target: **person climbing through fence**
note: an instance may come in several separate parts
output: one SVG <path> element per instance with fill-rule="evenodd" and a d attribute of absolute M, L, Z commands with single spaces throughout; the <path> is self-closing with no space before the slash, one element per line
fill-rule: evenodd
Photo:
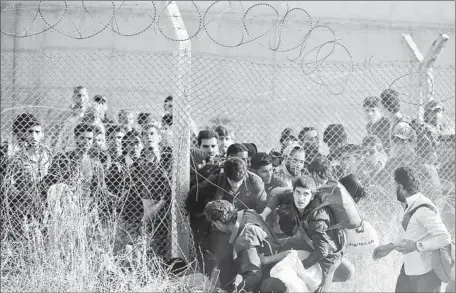
<path fill-rule="evenodd" d="M 223 262 L 231 263 L 231 257 L 227 251 L 228 240 L 226 236 L 216 230 L 212 229 L 210 224 L 204 215 L 204 209 L 208 202 L 219 199 L 224 199 L 230 201 L 238 210 L 247 209 L 253 209 L 259 212 L 263 210 L 266 204 L 267 195 L 264 189 L 264 184 L 260 177 L 248 171 L 245 162 L 237 157 L 226 159 L 224 166 L 224 172 L 212 176 L 197 186 L 195 186 L 190 190 L 185 203 L 185 208 L 190 216 L 190 225 L 193 234 L 197 252 L 202 252 L 198 254 L 199 262 L 205 266 L 205 273 L 210 275 L 215 264 L 220 270 L 220 281 L 222 286 L 226 286 L 230 281 L 233 273 L 232 268 Z"/>

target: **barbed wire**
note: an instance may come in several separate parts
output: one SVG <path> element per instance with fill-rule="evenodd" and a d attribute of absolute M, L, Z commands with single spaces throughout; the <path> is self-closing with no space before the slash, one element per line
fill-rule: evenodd
<path fill-rule="evenodd" d="M 12 1 L 5 4 L 1 11 L 3 18 L 7 18 L 9 13 L 13 12 L 12 18 L 18 21 L 25 17 L 19 14 L 18 9 L 25 7 L 28 14 L 32 13 L 34 16 L 29 24 L 25 26 L 21 23 L 22 32 L 7 32 L 2 25 L 1 33 L 12 37 L 25 38 L 49 31 L 56 32 L 73 39 L 87 39 L 97 36 L 111 26 L 111 30 L 116 34 L 126 37 L 137 36 L 148 31 L 153 25 L 162 37 L 175 42 L 191 40 L 200 40 L 205 36 L 217 45 L 228 48 L 234 48 L 255 42 L 263 48 L 279 53 L 287 53 L 288 61 L 295 62 L 301 66 L 303 74 L 307 75 L 312 74 L 312 81 L 327 88 L 333 95 L 340 95 L 353 71 L 349 69 L 343 77 L 333 78 L 329 81 L 324 80 L 321 73 L 322 65 L 338 48 L 342 49 L 343 54 L 347 55 L 349 62 L 353 60 L 349 50 L 338 39 L 335 32 L 329 27 L 312 21 L 312 17 L 305 9 L 297 7 L 291 9 L 287 3 L 284 15 L 276 7 L 267 3 L 256 3 L 247 7 L 239 0 L 240 11 L 236 11 L 232 1 L 214 1 L 204 10 L 195 2 L 191 0 L 191 5 L 195 9 L 197 28 L 184 39 L 180 39 L 170 36 L 166 32 L 163 18 L 170 1 L 163 7 L 159 9 L 155 1 L 141 2 L 129 1 L 128 4 L 140 9 L 146 16 L 148 22 L 145 26 L 133 32 L 126 32 L 125 28 L 120 25 L 119 16 L 127 1 L 116 3 L 114 1 L 106 2 L 106 11 L 112 11 L 106 19 L 100 20 L 90 11 L 86 2 L 81 1 L 81 8 L 79 12 L 79 19 L 89 19 L 90 24 L 95 21 L 95 25 L 87 25 L 92 31 L 88 32 L 82 28 L 82 24 L 77 22 L 75 18 L 76 10 L 74 5 L 68 5 L 67 1 L 63 1 L 63 5 L 52 5 L 63 10 L 60 17 L 55 21 L 51 21 L 42 0 L 37 2 L 36 11 L 30 4 L 26 7 L 22 4 Z M 239 37 L 230 36 L 235 42 L 230 44 L 223 41 L 209 29 L 209 24 L 223 17 L 228 10 L 232 11 L 238 24 L 237 29 Z M 308 23 L 309 27 L 303 30 L 297 42 L 286 47 L 284 40 L 287 33 L 286 26 L 294 27 L 291 23 L 291 14 L 302 23 Z M 261 31 L 254 27 L 253 21 L 259 17 L 264 18 L 261 13 L 265 8 L 269 14 L 267 18 L 268 25 L 261 27 Z M 312 43 L 310 39 L 317 34 L 323 34 L 329 31 L 329 37 L 322 42 Z M 222 3 L 230 4 L 223 12 L 211 18 L 215 6 Z M 44 22 L 45 28 L 37 32 L 31 32 L 34 26 L 37 27 L 39 17 Z M 64 28 L 63 23 L 68 23 L 69 29 Z M 267 40 L 266 44 L 260 43 L 263 39 Z M 281 9 L 285 3 L 281 3 Z"/>
<path fill-rule="evenodd" d="M 268 3 L 262 2 L 247 6 L 241 1 L 214 1 L 204 9 L 200 3 L 190 1 L 194 16 L 187 8 L 181 11 L 184 21 L 191 17 L 195 18 L 196 29 L 192 30 L 185 39 L 179 39 L 166 33 L 164 18 L 168 7 L 173 2 L 169 1 L 164 5 L 155 1 L 112 1 L 93 4 L 87 1 L 73 2 L 61 1 L 61 4 L 46 5 L 47 1 L 36 1 L 36 6 L 16 1 L 2 2 L 2 19 L 13 19 L 19 23 L 22 31 L 11 32 L 5 31 L 5 26 L 1 26 L 1 34 L 18 38 L 25 38 L 52 31 L 73 39 L 88 39 L 96 36 L 109 29 L 120 36 L 127 37 L 138 36 L 153 28 L 154 32 L 168 40 L 176 42 L 191 40 L 199 41 L 206 37 L 219 46 L 229 48 L 235 48 L 255 42 L 260 47 L 278 53 L 287 54 L 288 61 L 299 65 L 303 74 L 316 84 L 326 88 L 333 95 L 342 95 L 354 69 L 353 58 L 349 50 L 331 27 L 319 23 L 319 19 L 314 21 L 308 11 L 300 7 L 292 7 L 286 2 L 279 2 L 278 8 Z M 231 43 L 224 42 L 222 34 L 217 34 L 208 26 L 223 17 L 236 21 L 237 25 L 232 27 L 238 35 L 230 34 L 230 40 L 236 40 Z M 333 75 L 325 73 L 324 65 L 337 50 L 338 59 L 345 59 L 347 64 L 351 64 L 343 74 Z M 121 24 L 121 17 L 127 9 L 137 9 L 146 21 L 145 25 L 131 31 L 131 25 L 126 23 Z M 410 72 L 393 80 L 389 87 L 395 87 L 404 80 L 421 80 L 412 76 L 419 73 Z M 404 93 L 403 102 L 412 105 L 418 105 L 415 97 L 416 93 Z M 254 21 L 260 18 L 265 19 L 266 25 L 262 24 L 261 29 L 255 28 Z M 103 9 L 102 17 L 95 15 L 91 8 Z M 33 32 L 33 28 L 40 27 L 38 18 L 44 22 L 44 29 Z M 228 5 L 220 14 L 215 7 L 226 3 Z M 434 87 L 431 83 L 431 89 L 423 104 L 433 96 Z M 76 21 L 79 8 L 79 20 L 87 19 L 84 26 Z M 133 13 L 128 13 L 128 19 L 135 17 Z M 31 15 L 29 23 L 22 23 Z M 286 44 L 287 37 L 291 38 L 291 43 Z M 53 20 L 50 11 L 58 18 Z M 293 25 L 292 21 L 297 21 L 300 25 Z M 18 23 L 14 29 L 18 31 Z M 372 56 L 367 62 L 371 63 Z M 226 15 L 229 11 L 233 15 Z M 20 13 L 21 9 L 26 11 Z"/>

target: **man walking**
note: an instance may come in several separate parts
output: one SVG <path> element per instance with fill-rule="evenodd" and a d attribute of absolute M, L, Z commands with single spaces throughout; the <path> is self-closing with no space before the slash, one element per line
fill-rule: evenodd
<path fill-rule="evenodd" d="M 395 292 L 440 292 L 442 282 L 433 270 L 432 263 L 432 251 L 443 248 L 451 243 L 451 237 L 442 220 L 433 202 L 420 192 L 420 184 L 413 170 L 408 167 L 400 167 L 394 171 L 394 178 L 396 185 L 397 200 L 405 204 L 405 214 L 402 224 L 404 232 L 400 240 L 376 248 L 373 253 L 374 260 L 382 258 L 388 255 L 392 250 L 396 250 L 404 255 L 404 262 L 397 280 Z"/>

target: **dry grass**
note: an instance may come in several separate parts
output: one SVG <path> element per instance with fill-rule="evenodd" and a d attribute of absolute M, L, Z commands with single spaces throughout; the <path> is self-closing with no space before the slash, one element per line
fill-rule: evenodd
<path fill-rule="evenodd" d="M 181 284 L 168 275 L 161 260 L 152 256 L 146 252 L 146 245 L 140 240 L 137 244 L 114 256 L 113 251 L 117 221 L 113 220 L 109 225 L 101 224 L 95 211 L 90 209 L 90 200 L 80 200 L 77 204 L 69 205 L 47 217 L 43 223 L 32 222 L 23 224 L 25 232 L 21 241 L 2 240 L 1 249 L 1 287 L 3 292 L 92 292 L 96 291 L 137 292 L 148 292 L 152 291 L 167 292 L 189 291 L 185 284 Z M 43 230 L 47 231 L 45 236 Z"/>
<path fill-rule="evenodd" d="M 44 223 L 24 223 L 25 232 L 24 239 L 19 242 L 2 240 L 1 251 L 1 287 L 3 292 L 87 292 L 100 291 L 133 292 L 173 292 L 194 291 L 185 284 L 168 275 L 158 259 L 147 255 L 144 244 L 140 243 L 133 249 L 115 256 L 112 254 L 117 221 L 113 220 L 110 225 L 102 225 L 99 221 L 96 212 L 90 208 L 90 201 L 80 200 L 67 203 L 48 216 Z M 373 261 L 370 253 L 347 256 L 357 269 L 352 279 L 345 283 L 334 283 L 332 290 L 340 292 L 393 292 L 403 257 L 398 252 L 392 252 L 389 256 L 379 261 Z M 401 208 L 393 196 L 377 190 L 371 198 L 360 202 L 359 208 L 365 218 L 377 229 L 381 243 L 388 243 L 399 231 L 401 216 Z M 44 227 L 47 231 L 47 236 L 42 233 Z"/>

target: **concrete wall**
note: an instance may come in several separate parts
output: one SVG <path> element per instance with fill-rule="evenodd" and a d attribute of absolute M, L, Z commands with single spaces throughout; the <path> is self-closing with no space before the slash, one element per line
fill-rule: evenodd
<path fill-rule="evenodd" d="M 290 8 L 298 7 L 306 10 L 314 23 L 318 18 L 320 24 L 326 25 L 335 31 L 336 38 L 349 50 L 352 60 L 363 61 L 371 58 L 375 61 L 409 61 L 409 57 L 401 44 L 401 33 L 407 32 L 411 34 L 424 54 L 440 32 L 448 34 L 450 39 L 437 65 L 455 64 L 455 43 L 454 39 L 455 13 L 455 2 L 433 1 L 424 2 L 412 1 L 368 1 L 358 2 L 336 1 L 323 2 L 311 1 L 291 1 L 287 3 Z M 15 39 L 1 34 L 1 51 L 75 51 L 146 52 L 169 51 L 176 47 L 176 43 L 163 36 L 155 24 L 143 33 L 132 37 L 120 36 L 112 31 L 110 26 L 100 34 L 86 40 L 75 40 L 51 30 L 33 37 Z M 288 54 L 275 52 L 265 48 L 269 42 L 267 38 L 234 48 L 220 46 L 212 41 L 206 34 L 199 34 L 192 40 L 193 52 L 205 52 L 222 56 L 268 62 L 285 62 Z M 108 2 L 94 1 L 86 2 L 88 13 L 84 12 L 80 2 L 69 2 L 67 17 L 55 29 L 76 36 L 71 18 L 84 36 L 91 35 L 102 28 L 112 16 L 113 6 Z M 208 30 L 211 36 L 218 41 L 229 46 L 238 43 L 241 37 L 239 29 L 242 8 L 234 1 L 231 10 L 226 1 L 211 7 L 208 12 Z M 150 25 L 154 10 L 149 1 L 139 7 L 129 2 L 120 8 L 119 2 L 115 4 L 117 8 L 116 19 L 119 30 L 128 33 L 138 32 Z M 11 32 L 18 31 L 20 35 L 38 10 L 36 2 L 15 1 L 22 5 L 17 14 L 21 16 L 20 22 L 2 12 L 2 31 Z M 285 49 L 296 43 L 297 38 L 306 34 L 309 28 L 308 19 L 301 13 L 291 13 L 285 24 L 281 49 Z M 249 29 L 253 35 L 257 35 L 272 25 L 274 18 L 274 9 L 265 5 L 259 5 L 252 9 L 247 16 Z M 201 18 L 190 2 L 182 1 L 179 5 L 190 35 L 197 32 Z M 55 2 L 45 1 L 41 8 L 42 14 L 50 24 L 57 21 L 64 11 L 63 1 Z M 328 31 L 320 30 L 311 35 L 307 48 L 317 46 L 331 39 Z M 156 14 L 165 35 L 172 37 L 172 33 L 165 13 Z M 28 31 L 37 32 L 47 27 L 43 20 L 38 16 Z M 342 50 L 338 49 L 331 55 L 330 60 L 347 61 L 350 57 Z M 276 8 L 282 16 L 285 11 L 285 2 L 262 1 Z M 196 3 L 202 16 L 213 2 L 201 2 Z M 242 1 L 244 9 L 261 2 L 257 1 Z M 162 2 L 155 2 L 158 13 L 164 7 Z M 273 43 L 277 41 L 277 35 L 270 38 Z"/>

